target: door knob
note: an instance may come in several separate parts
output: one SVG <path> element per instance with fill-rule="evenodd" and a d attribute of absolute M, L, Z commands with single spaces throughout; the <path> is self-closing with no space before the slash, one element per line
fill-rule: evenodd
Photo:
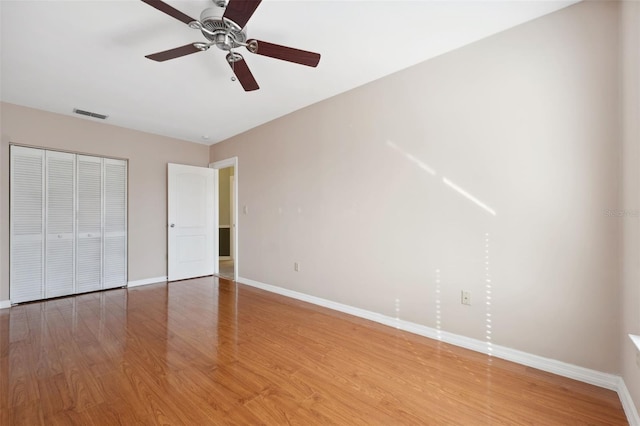
<path fill-rule="evenodd" d="M 173 228 L 175 227 L 175 224 L 171 223 L 173 224 L 170 224 L 170 227 Z"/>

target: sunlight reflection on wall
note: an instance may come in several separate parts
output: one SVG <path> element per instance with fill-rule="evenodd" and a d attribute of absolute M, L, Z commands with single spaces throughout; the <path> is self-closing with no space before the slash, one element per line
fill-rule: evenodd
<path fill-rule="evenodd" d="M 387 140 L 386 142 L 387 146 L 391 147 L 399 152 L 412 163 L 424 171 L 433 176 L 437 173 L 430 167 L 420 160 L 411 154 L 405 151 L 392 141 Z"/>
<path fill-rule="evenodd" d="M 485 338 L 487 345 L 487 353 L 491 356 L 493 351 L 492 342 L 492 283 L 490 271 L 490 235 L 487 231 L 485 234 L 484 267 L 485 265 L 484 278 L 485 316 Z M 443 175 L 440 180 L 447 188 L 462 196 L 484 212 L 497 217 L 497 211 L 470 192 Z M 438 340 L 442 340 L 441 279 L 441 269 L 435 269 L 435 321 Z M 404 157 L 412 164 L 433 177 L 437 176 L 436 171 L 416 156 L 406 151 L 393 141 L 387 140 L 386 145 L 399 153 Z M 399 325 L 400 320 L 399 313 L 399 299 L 396 299 L 395 304 L 396 319 Z"/>
<path fill-rule="evenodd" d="M 468 199 L 487 212 L 496 217 L 496 212 L 490 207 L 468 192 L 452 182 L 444 176 L 441 181 L 445 184 L 458 193 Z"/>
<path fill-rule="evenodd" d="M 490 272 L 490 250 L 489 252 L 490 236 L 488 232 L 485 235 L 485 285 L 486 307 L 486 334 L 485 336 L 487 344 L 487 353 L 491 356 L 493 351 L 492 344 L 492 315 L 491 311 L 492 297 L 492 284 Z"/>

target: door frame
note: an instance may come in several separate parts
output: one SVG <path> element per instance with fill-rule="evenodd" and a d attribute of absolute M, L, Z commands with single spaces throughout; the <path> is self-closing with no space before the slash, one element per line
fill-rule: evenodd
<path fill-rule="evenodd" d="M 231 238 L 235 243 L 232 248 L 231 256 L 234 260 L 234 273 L 233 280 L 237 282 L 239 269 L 238 242 L 238 230 L 239 226 L 238 219 L 238 191 L 239 181 L 238 158 L 239 157 L 235 156 L 230 158 L 210 163 L 209 167 L 215 170 L 214 202 L 215 218 L 214 229 L 219 233 L 219 181 L 218 170 L 230 167 L 234 167 L 234 179 L 235 183 L 233 193 L 233 217 L 230 225 L 236 224 L 235 228 L 232 226 L 230 230 Z M 219 244 L 216 244 L 214 251 L 214 274 L 219 276 Z"/>
<path fill-rule="evenodd" d="M 235 212 L 236 208 L 235 201 L 235 174 L 230 177 L 230 222 L 230 229 L 232 230 L 236 228 L 235 217 Z M 230 257 L 233 261 L 234 259 L 235 236 L 234 233 L 230 232 Z M 234 169 L 234 174 L 235 172 L 235 167 Z"/>

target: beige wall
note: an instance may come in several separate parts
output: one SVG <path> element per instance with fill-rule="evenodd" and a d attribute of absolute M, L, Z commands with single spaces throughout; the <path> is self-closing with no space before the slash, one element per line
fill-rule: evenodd
<path fill-rule="evenodd" d="M 210 161 L 239 156 L 239 206 L 247 205 L 249 214 L 239 214 L 240 276 L 388 315 L 478 339 L 490 337 L 494 343 L 605 372 L 619 372 L 619 256 L 619 222 L 604 213 L 619 206 L 618 4 L 609 2 L 591 2 L 578 4 L 291 114 L 211 147 Z M 472 306 L 460 305 L 460 290 L 472 291 Z M 455 190 L 445 179 L 468 193 L 484 207 Z M 301 272 L 293 272 L 293 262 L 300 262 Z"/>
<path fill-rule="evenodd" d="M 622 211 L 628 213 L 618 219 L 622 225 L 623 266 L 621 299 L 622 313 L 622 361 L 622 375 L 638 409 L 640 409 L 640 367 L 636 365 L 635 359 L 637 351 L 628 337 L 629 332 L 640 336 L 640 159 L 640 3 L 636 1 L 624 1 L 621 10 L 621 36 L 622 44 L 621 53 L 622 63 L 623 147 L 622 166 L 623 174 Z"/>
<path fill-rule="evenodd" d="M 167 162 L 206 166 L 208 158 L 208 147 L 197 144 L 126 129 L 84 119 L 55 114 L 10 104 L 1 103 L 0 188 L 0 300 L 7 300 L 9 296 L 8 272 L 9 150 L 9 143 L 13 143 L 129 159 L 129 223 L 128 277 L 129 281 L 166 276 L 166 177 Z"/>

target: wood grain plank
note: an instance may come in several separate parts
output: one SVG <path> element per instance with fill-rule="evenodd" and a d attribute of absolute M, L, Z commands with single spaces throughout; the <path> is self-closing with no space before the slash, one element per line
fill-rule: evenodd
<path fill-rule="evenodd" d="M 200 424 L 301 424 L 467 424 L 622 425 L 627 424 L 617 393 L 481 354 L 309 304 L 212 277 L 167 284 L 153 285 L 128 290 L 120 289 L 22 305 L 0 311 L 0 421 L 1 425 Z"/>

